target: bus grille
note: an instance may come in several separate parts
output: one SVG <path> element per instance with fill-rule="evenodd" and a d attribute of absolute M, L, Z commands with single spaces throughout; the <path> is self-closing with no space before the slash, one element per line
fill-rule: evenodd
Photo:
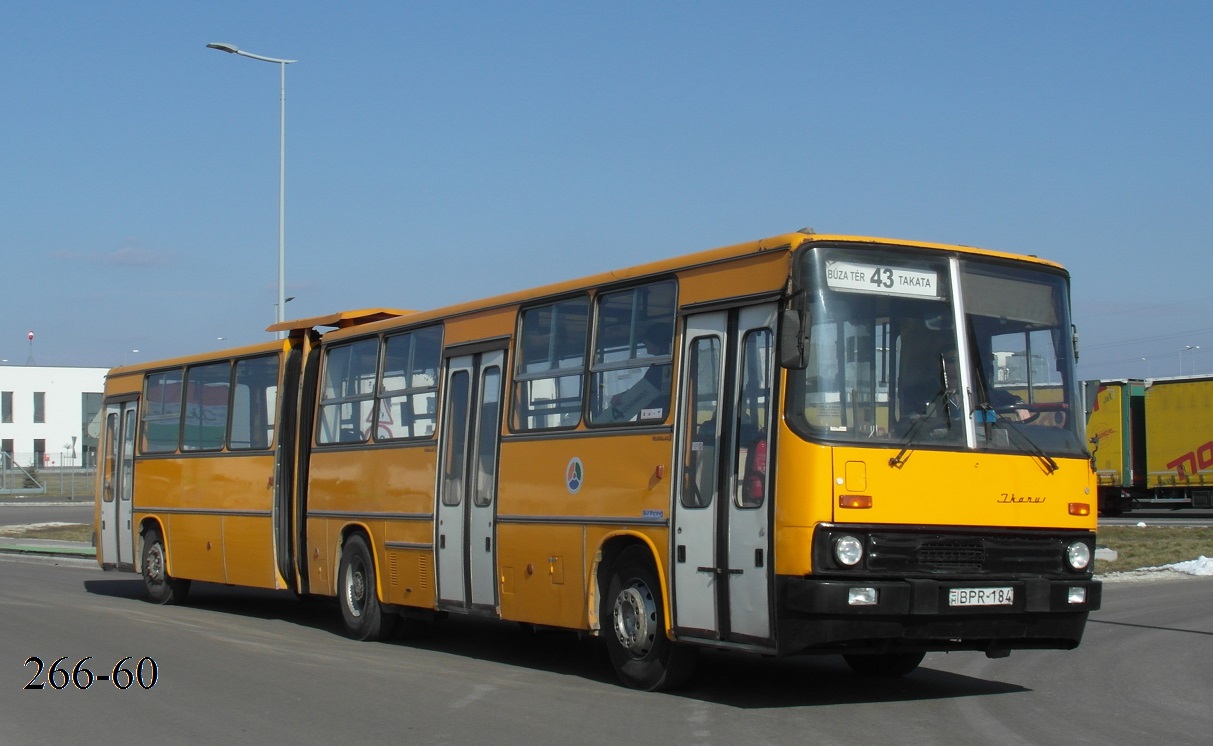
<path fill-rule="evenodd" d="M 918 548 L 917 561 L 920 567 L 924 569 L 969 570 L 981 570 L 985 561 L 984 547 L 980 541 L 947 540 L 925 543 Z"/>
<path fill-rule="evenodd" d="M 874 532 L 868 535 L 868 571 L 934 575 L 963 573 L 968 574 L 1028 574 L 1063 572 L 1065 540 L 1057 536 L 1002 534 L 998 535 L 901 532 Z"/>

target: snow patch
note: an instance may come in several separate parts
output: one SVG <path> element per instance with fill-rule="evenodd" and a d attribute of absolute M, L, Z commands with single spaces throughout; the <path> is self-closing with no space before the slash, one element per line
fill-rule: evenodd
<path fill-rule="evenodd" d="M 1164 568 L 1195 576 L 1213 577 L 1213 558 L 1209 558 L 1202 555 L 1198 559 L 1175 563 L 1166 566 Z"/>

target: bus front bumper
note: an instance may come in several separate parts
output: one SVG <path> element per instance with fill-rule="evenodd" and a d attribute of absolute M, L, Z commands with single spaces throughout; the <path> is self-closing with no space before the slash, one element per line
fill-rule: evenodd
<path fill-rule="evenodd" d="M 1079 645 L 1089 612 L 1101 608 L 1101 582 L 1087 578 L 947 579 L 825 579 L 782 577 L 778 578 L 779 617 L 778 644 L 781 653 L 869 650 L 984 650 L 992 656 L 1016 649 L 1071 649 Z"/>

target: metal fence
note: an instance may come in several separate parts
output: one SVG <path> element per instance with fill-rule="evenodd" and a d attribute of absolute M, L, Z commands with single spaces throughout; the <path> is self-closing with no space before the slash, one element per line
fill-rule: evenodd
<path fill-rule="evenodd" d="M 38 468 L 26 465 L 4 453 L 0 453 L 0 495 L 40 495 L 78 500 L 93 500 L 96 467 L 59 466 Z"/>

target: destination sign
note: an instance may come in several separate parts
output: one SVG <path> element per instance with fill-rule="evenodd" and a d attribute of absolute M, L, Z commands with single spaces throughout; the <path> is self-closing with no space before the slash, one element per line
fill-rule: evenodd
<path fill-rule="evenodd" d="M 939 278 L 937 272 L 914 270 L 885 265 L 863 264 L 835 261 L 826 261 L 826 276 L 827 286 L 834 290 L 914 297 L 939 298 Z"/>

